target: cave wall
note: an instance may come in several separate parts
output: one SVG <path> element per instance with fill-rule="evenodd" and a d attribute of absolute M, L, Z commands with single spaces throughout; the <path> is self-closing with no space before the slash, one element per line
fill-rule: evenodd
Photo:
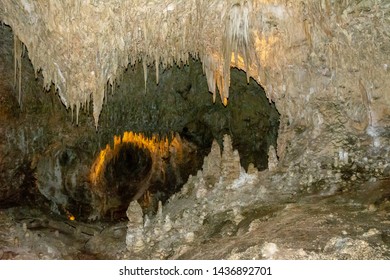
<path fill-rule="evenodd" d="M 244 70 L 264 87 L 269 99 L 274 101 L 281 116 L 277 153 L 282 162 L 289 155 L 285 162 L 291 162 L 294 158 L 308 150 L 320 156 L 331 157 L 350 142 L 384 149 L 388 131 L 390 106 L 388 70 L 389 45 L 388 34 L 390 6 L 386 1 L 281 1 L 180 1 L 172 3 L 165 1 L 138 1 L 130 3 L 115 0 L 107 1 L 15 1 L 4 0 L 0 12 L 0 20 L 11 26 L 17 36 L 26 46 L 35 69 L 42 71 L 46 87 L 54 83 L 64 104 L 78 112 L 80 107 L 93 99 L 93 114 L 97 125 L 108 83 L 112 84 L 127 65 L 142 60 L 146 79 L 148 75 L 147 65 L 154 64 L 157 78 L 161 69 L 176 63 L 187 63 L 191 54 L 201 59 L 208 80 L 209 90 L 215 93 L 218 87 L 223 103 L 227 102 L 230 80 L 230 65 Z"/>
<path fill-rule="evenodd" d="M 19 63 L 20 71 L 14 79 L 14 55 L 13 51 L 14 37 L 10 27 L 3 25 L 0 28 L 0 98 L 1 102 L 0 129 L 0 197 L 1 207 L 9 207 L 13 205 L 28 204 L 38 205 L 47 203 L 50 199 L 67 201 L 69 197 L 77 197 L 71 192 L 85 190 L 88 186 L 84 181 L 89 172 L 89 168 L 98 147 L 98 139 L 92 122 L 82 127 L 73 125 L 71 115 L 59 101 L 58 96 L 54 90 L 47 91 L 43 89 L 43 78 L 40 74 L 35 79 L 34 70 L 28 57 L 28 53 L 26 49 Z M 38 189 L 42 192 L 43 196 L 39 194 Z M 18 81 L 21 77 L 20 88 Z M 83 198 L 79 195 L 79 200 Z"/>
<path fill-rule="evenodd" d="M 263 85 L 269 97 L 274 100 L 279 111 L 282 115 L 278 148 L 278 154 L 282 159 L 291 151 L 288 162 L 297 157 L 303 158 L 305 153 L 315 154 L 317 158 L 337 153 L 341 150 L 356 149 L 361 145 L 367 150 L 370 145 L 388 152 L 388 137 L 390 98 L 388 87 L 388 79 L 389 35 L 387 31 L 389 24 L 389 4 L 384 1 L 301 1 L 275 6 L 264 13 L 269 31 L 269 37 L 274 43 L 268 57 L 263 60 L 266 69 L 258 68 L 253 73 Z"/>

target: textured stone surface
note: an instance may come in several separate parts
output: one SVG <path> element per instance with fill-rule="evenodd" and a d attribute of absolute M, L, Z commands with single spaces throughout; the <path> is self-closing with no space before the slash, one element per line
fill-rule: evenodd
<path fill-rule="evenodd" d="M 218 181 L 221 175 L 221 152 L 220 147 L 216 141 L 214 140 L 211 147 L 211 150 L 208 156 L 205 157 L 202 169 L 203 173 L 203 177 L 204 177 L 207 184 L 212 186 Z"/>
<path fill-rule="evenodd" d="M 190 178 L 180 193 L 175 194 L 165 205 L 159 204 L 157 214 L 150 216 L 144 215 L 141 206 L 135 201 L 130 204 L 127 211 L 128 222 L 108 223 L 104 222 L 84 223 L 77 221 L 68 221 L 60 217 L 23 207 L 11 208 L 0 211 L 0 259 L 216 259 L 390 259 L 390 237 L 388 226 L 389 200 L 389 179 L 380 178 L 375 182 L 358 179 L 354 180 L 342 176 L 336 184 L 331 178 L 325 179 L 320 188 L 309 190 L 300 190 L 302 173 L 297 173 L 294 177 L 274 171 L 255 172 L 252 167 L 252 174 L 241 173 L 239 178 L 231 184 L 226 184 L 223 178 L 211 187 L 206 187 L 203 173 L 208 173 L 207 168 Z M 326 187 L 335 188 L 327 191 Z"/>
<path fill-rule="evenodd" d="M 165 206 L 160 206 L 157 214 L 153 217 L 148 217 L 144 224 L 142 235 L 147 243 L 143 252 L 139 250 L 134 251 L 131 244 L 127 243 L 131 253 L 142 253 L 142 255 L 147 255 L 153 258 L 167 258 L 169 255 L 176 254 L 178 250 L 183 253 L 181 246 L 177 247 L 180 244 L 190 244 L 197 240 L 197 236 L 196 232 L 199 232 L 209 216 L 227 212 L 230 219 L 236 224 L 240 222 L 242 218 L 240 211 L 241 204 L 246 202 L 234 200 L 239 191 L 247 187 L 251 187 L 256 180 L 256 176 L 246 174 L 239 164 L 239 158 L 237 158 L 237 153 L 233 151 L 230 137 L 225 134 L 224 141 L 224 147 L 221 154 L 217 143 L 214 142 L 212 150 L 207 157 L 203 166 L 203 170 L 198 172 L 197 176 L 191 177 L 187 183 L 183 186 L 182 191 L 172 196 Z M 221 171 L 220 179 L 213 184 L 214 179 L 204 174 L 212 174 L 215 170 L 217 173 L 220 165 Z M 128 231 L 128 236 L 136 236 L 139 232 L 139 227 L 130 227 L 131 221 L 130 220 Z M 139 213 L 137 220 L 141 217 L 142 213 Z M 216 164 L 210 164 L 211 159 Z M 219 159 L 220 162 L 215 162 Z"/>
<path fill-rule="evenodd" d="M 277 169 L 278 161 L 275 149 L 272 145 L 269 147 L 268 156 L 268 169 L 271 171 L 275 171 Z"/>
<path fill-rule="evenodd" d="M 41 1 L 4 1 L 0 11 L 0 19 L 15 29 L 15 35 L 26 45 L 36 70 L 41 69 L 47 86 L 54 82 L 64 103 L 77 110 L 92 98 L 94 102 L 94 115 L 96 121 L 102 107 L 106 82 L 113 83 L 129 62 L 134 63 L 142 57 L 144 65 L 153 64 L 164 67 L 175 62 L 188 61 L 189 54 L 193 54 L 202 60 L 209 83 L 209 89 L 214 92 L 217 84 L 224 102 L 229 84 L 230 65 L 243 69 L 264 87 L 269 98 L 275 102 L 281 117 L 277 151 L 282 161 L 292 149 L 311 149 L 319 155 L 330 156 L 342 146 L 342 142 L 348 140 L 349 135 L 365 135 L 371 144 L 381 147 L 381 139 L 388 133 L 382 129 L 389 127 L 389 74 L 388 65 L 389 43 L 387 31 L 389 27 L 389 4 L 385 1 L 340 2 L 322 1 L 238 1 L 213 1 L 201 4 L 197 1 L 184 1 L 173 4 L 166 1 L 153 1 L 145 8 L 144 0 L 131 4 L 115 0 L 104 2 L 83 3 L 75 1 L 55 1 L 50 5 L 43 5 Z M 95 19 L 97 15 L 105 20 L 97 23 Z M 237 57 L 231 61 L 231 52 L 236 53 Z M 235 41 L 231 34 L 238 34 Z M 289 153 L 288 161 L 293 160 Z"/>
<path fill-rule="evenodd" d="M 131 5 L 123 1 L 38 1 L 3 1 L 0 10 L 0 20 L 11 26 L 15 35 L 16 87 L 14 92 L 12 65 L 12 50 L 3 48 L 0 68 L 5 74 L 1 80 L 0 166 L 1 198 L 11 206 L 28 198 L 21 189 L 34 190 L 33 168 L 37 167 L 38 187 L 44 194 L 54 184 L 57 191 L 47 193 L 49 199 L 64 204 L 63 194 L 69 184 L 74 187 L 72 174 L 90 161 L 90 166 L 101 148 L 126 129 L 145 127 L 148 131 L 186 128 L 189 136 L 193 130 L 204 131 L 192 139 L 216 139 L 223 150 L 214 145 L 201 171 L 189 178 L 183 189 L 153 213 L 141 217 L 140 206 L 134 203 L 130 216 L 139 221 L 135 226 L 119 223 L 99 231 L 99 221 L 88 226 L 79 221 L 59 221 L 51 215 L 18 208 L 1 210 L 1 258 L 137 258 L 316 259 L 389 259 L 389 238 L 388 232 L 390 157 L 389 33 L 390 5 L 387 1 L 264 1 L 180 1 L 173 3 L 165 1 L 134 1 Z M 255 110 L 263 106 L 252 89 L 241 101 L 234 93 L 237 82 L 229 67 L 236 66 L 263 86 L 268 99 L 274 103 L 281 116 L 277 146 L 267 132 L 279 126 L 274 114 Z M 192 67 L 160 71 L 175 62 L 190 62 L 190 54 L 202 60 L 209 90 L 215 94 L 217 87 L 225 104 L 230 81 L 229 107 L 225 109 L 218 103 L 197 112 L 191 108 L 212 96 L 174 73 L 181 71 L 196 80 L 201 78 Z M 86 112 L 91 109 L 96 122 L 105 96 L 107 103 L 103 108 L 98 132 L 94 131 L 92 116 L 82 112 L 79 117 L 80 127 L 72 126 L 71 114 L 83 106 Z M 259 150 L 260 163 L 269 160 L 270 170 L 260 171 L 250 164 L 246 172 L 240 165 L 240 158 L 256 157 Z M 43 73 L 35 84 L 33 74 L 21 75 L 28 65 L 27 57 L 21 58 L 24 44 L 36 71 Z M 81 158 L 61 167 L 61 155 L 67 149 L 74 151 L 82 148 Z M 67 113 L 53 92 L 42 92 L 40 84 L 50 87 L 53 81 L 61 100 L 71 109 Z M 256 144 L 239 155 L 234 147 L 242 138 Z M 129 79 L 119 77 L 129 62 L 135 70 Z M 152 92 L 149 80 L 160 83 Z M 12 35 L 0 36 L 12 45 Z M 234 103 L 245 104 L 229 111 Z M 48 209 L 42 196 L 38 202 Z M 222 137 L 225 133 L 233 134 L 232 139 Z M 76 253 L 87 249 L 87 256 Z M 190 94 L 204 92 L 206 97 Z M 115 78 L 121 89 L 113 86 Z M 178 82 L 165 82 L 170 77 Z M 34 218 L 26 220 L 26 212 Z M 88 106 L 91 98 L 94 108 Z M 269 120 L 265 125 L 259 119 Z"/>

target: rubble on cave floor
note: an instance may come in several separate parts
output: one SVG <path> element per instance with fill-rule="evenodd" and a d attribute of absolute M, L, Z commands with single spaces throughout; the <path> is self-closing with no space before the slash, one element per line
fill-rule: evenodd
<path fill-rule="evenodd" d="M 0 211 L 0 259 L 112 259 L 117 258 L 115 254 L 121 251 L 122 244 L 125 236 L 125 227 L 118 223 L 110 228 L 110 224 L 101 222 L 88 224 L 78 221 L 74 221 L 68 220 L 65 216 L 61 217 L 57 215 L 42 212 L 41 210 L 24 207 L 16 207 Z M 105 252 L 102 250 L 95 254 L 93 250 L 89 250 L 90 244 L 96 236 L 105 237 L 105 241 L 109 243 L 112 238 L 113 242 L 119 248 L 112 248 L 113 250 Z M 104 246 L 105 243 L 99 245 Z"/>
<path fill-rule="evenodd" d="M 218 258 L 229 259 L 390 259 L 390 234 L 389 227 L 390 221 L 389 180 L 377 182 L 355 185 L 355 190 L 331 195 L 314 195 L 306 196 L 290 202 L 286 201 L 281 204 L 276 203 L 266 206 L 253 206 L 247 209 L 241 222 L 230 230 L 226 230 L 227 222 L 221 222 L 219 227 L 215 227 L 212 238 L 203 243 L 201 242 L 192 247 L 179 258 L 210 259 Z M 370 189 L 370 196 L 365 192 Z"/>
<path fill-rule="evenodd" d="M 357 186 L 354 191 L 325 196 L 321 195 L 314 195 L 279 201 L 273 198 L 261 205 L 250 205 L 242 210 L 242 220 L 236 224 L 227 213 L 210 216 L 193 236 L 185 242 L 174 243 L 172 247 L 166 243 L 159 246 L 149 246 L 144 251 L 136 253 L 126 250 L 125 238 L 127 226 L 127 222 L 86 224 L 76 221 L 70 221 L 45 214 L 37 210 L 18 207 L 0 211 L 0 259 L 135 259 L 158 258 L 158 254 L 166 250 L 170 252 L 165 258 L 190 259 L 390 259 L 390 202 L 389 179 Z M 366 188 L 370 188 L 370 195 L 366 195 Z M 167 237 L 162 235 L 160 241 Z"/>

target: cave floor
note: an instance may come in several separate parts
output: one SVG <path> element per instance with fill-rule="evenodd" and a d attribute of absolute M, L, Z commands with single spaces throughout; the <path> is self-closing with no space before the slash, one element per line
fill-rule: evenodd
<path fill-rule="evenodd" d="M 256 205 L 249 206 L 244 212 L 244 218 L 239 224 L 226 223 L 213 227 L 205 226 L 192 243 L 179 246 L 169 258 L 178 259 L 390 259 L 390 179 L 357 184 L 351 190 L 328 195 L 318 194 L 304 195 L 290 199 L 275 200 L 262 206 Z M 0 210 L 0 259 L 122 259 L 147 258 L 147 256 L 134 255 L 126 249 L 125 243 L 127 226 L 127 221 L 83 223 L 79 221 L 70 221 L 63 217 L 54 216 L 36 209 L 21 207 Z"/>

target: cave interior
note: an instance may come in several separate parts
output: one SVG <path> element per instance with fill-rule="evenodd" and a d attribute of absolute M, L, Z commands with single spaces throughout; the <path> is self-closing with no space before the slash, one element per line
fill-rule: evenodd
<path fill-rule="evenodd" d="M 0 15 L 0 259 L 390 259 L 390 72 L 388 68 L 390 53 L 390 5 L 384 1 L 362 1 L 358 3 L 323 1 L 301 1 L 301 5 L 291 1 L 212 1 L 207 5 L 201 1 L 173 2 L 164 6 L 154 1 L 150 8 L 141 0 L 132 9 L 117 1 L 70 1 L 68 6 L 59 0 L 52 6 L 26 0 L 14 2 L 5 0 Z M 125 22 L 132 27 L 128 14 L 136 15 L 134 28 L 122 30 Z M 97 13 L 107 20 L 107 27 L 100 22 L 92 25 Z M 64 15 L 62 28 L 55 18 L 58 14 Z M 214 16 L 209 10 L 219 11 L 221 16 Z M 153 19 L 145 24 L 143 17 Z"/>

